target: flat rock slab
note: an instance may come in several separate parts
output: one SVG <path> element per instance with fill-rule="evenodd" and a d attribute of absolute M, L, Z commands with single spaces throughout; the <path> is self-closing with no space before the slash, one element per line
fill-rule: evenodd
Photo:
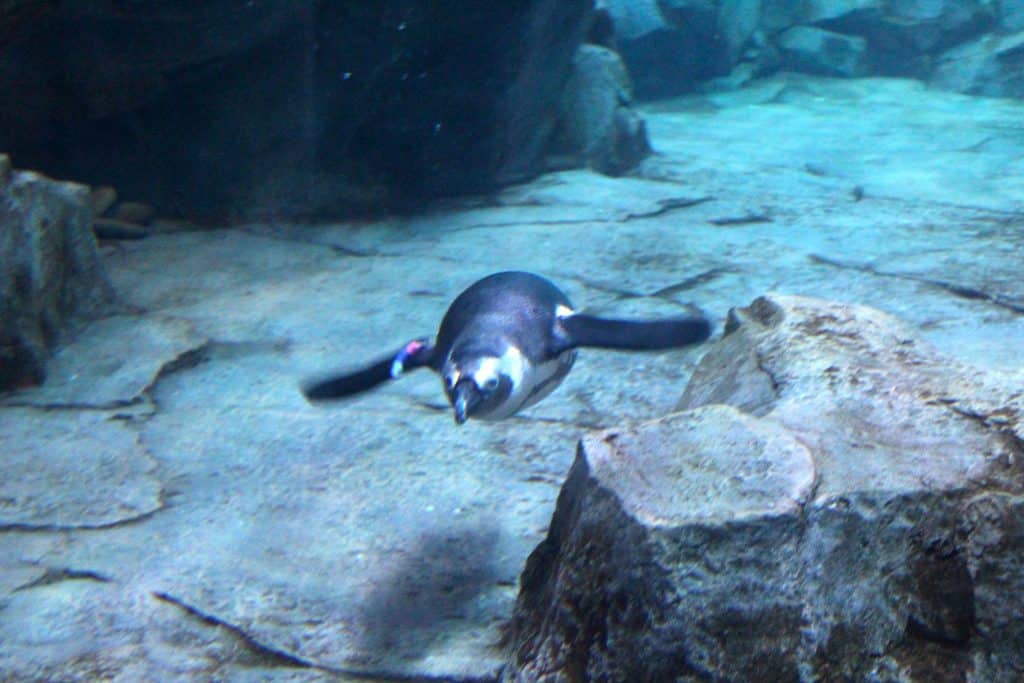
<path fill-rule="evenodd" d="M 0 432 L 3 436 L 4 475 L 0 481 L 0 528 L 47 529 L 99 528 L 141 519 L 162 508 L 162 486 L 155 474 L 156 463 L 139 443 L 138 432 L 100 412 L 45 412 L 12 408 L 0 411 Z M 37 438 L 41 434 L 47 435 L 45 440 Z"/>
<path fill-rule="evenodd" d="M 48 407 L 114 408 L 139 403 L 161 374 L 188 364 L 188 353 L 201 347 L 205 339 L 195 334 L 192 325 L 185 320 L 150 316 L 114 316 L 92 322 L 69 344 L 63 348 L 50 360 L 46 384 L 19 392 L 3 399 L 9 405 Z"/>
<path fill-rule="evenodd" d="M 715 405 L 627 429 L 615 429 L 585 437 L 580 448 L 586 453 L 592 477 L 616 493 L 627 512 L 650 526 L 677 526 L 683 524 L 719 524 L 748 518 L 797 513 L 811 494 L 815 481 L 815 465 L 806 447 L 779 425 L 753 419 L 728 406 Z M 665 453 L 677 455 L 666 459 Z"/>
<path fill-rule="evenodd" d="M 683 409 L 715 402 L 728 403 L 777 420 L 815 449 L 821 480 L 815 495 L 819 502 L 860 490 L 913 490 L 925 484 L 930 490 L 952 488 L 993 475 L 1014 460 L 1012 453 L 983 421 L 971 422 L 956 407 L 964 398 L 985 395 L 981 384 L 973 381 L 976 371 L 945 357 L 900 321 L 871 308 L 793 297 L 762 297 L 748 307 L 732 312 L 729 324 L 732 332 L 702 360 L 678 407 Z M 1000 393 L 1008 401 L 1013 393 L 1008 387 Z"/>

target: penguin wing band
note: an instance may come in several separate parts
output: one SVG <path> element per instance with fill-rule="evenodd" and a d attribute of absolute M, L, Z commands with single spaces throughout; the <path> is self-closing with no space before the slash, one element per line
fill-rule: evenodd
<path fill-rule="evenodd" d="M 409 342 L 398 351 L 369 365 L 361 370 L 343 374 L 333 374 L 319 378 L 315 378 L 302 384 L 301 390 L 306 399 L 312 402 L 344 398 L 368 391 L 406 372 L 431 365 L 434 348 L 428 339 L 421 338 Z"/>

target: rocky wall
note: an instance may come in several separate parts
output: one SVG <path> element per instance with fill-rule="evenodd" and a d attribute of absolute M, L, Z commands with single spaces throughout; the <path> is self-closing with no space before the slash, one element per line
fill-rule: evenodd
<path fill-rule="evenodd" d="M 430 3 L 402 0 L 379 3 L 270 0 L 219 0 L 186 6 L 176 2 L 119 3 L 80 0 L 62 3 L 15 3 L 0 19 L 0 131 L 0 150 L 13 153 L 21 165 L 96 185 L 112 185 L 125 197 L 151 202 L 162 213 L 208 222 L 271 216 L 343 215 L 383 208 L 404 208 L 434 196 L 486 191 L 539 173 L 544 167 L 545 146 L 553 128 L 560 95 L 589 24 L 593 0 L 520 0 L 504 3 Z"/>
<path fill-rule="evenodd" d="M 649 98 L 676 94 L 704 87 L 707 81 L 733 72 L 733 77 L 722 84 L 736 84 L 755 76 L 785 70 L 844 77 L 877 75 L 919 78 L 961 92 L 994 96 L 1023 97 L 1020 57 L 1024 16 L 1019 2 L 978 0 L 815 0 L 804 2 L 773 0 L 601 0 L 602 11 L 610 17 L 612 41 L 620 49 L 638 85 L 638 96 Z"/>

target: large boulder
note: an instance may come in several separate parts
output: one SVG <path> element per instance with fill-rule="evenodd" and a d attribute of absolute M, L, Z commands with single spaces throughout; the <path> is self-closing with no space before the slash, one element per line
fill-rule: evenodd
<path fill-rule="evenodd" d="M 651 152 L 644 121 L 630 105 L 633 99 L 631 83 L 626 69 L 617 53 L 605 47 L 594 45 L 582 45 L 575 56 L 573 71 L 562 96 L 557 126 L 552 142 L 552 154 L 565 156 L 575 165 L 584 164 L 597 171 L 609 175 L 619 175 L 631 169 Z"/>
<path fill-rule="evenodd" d="M 939 58 L 930 82 L 935 86 L 966 93 L 991 96 L 1024 98 L 1024 30 L 1010 35 L 989 35 L 950 50 Z"/>
<path fill-rule="evenodd" d="M 14 151 L 22 163 L 54 174 L 117 187 L 121 194 L 197 220 L 219 220 L 260 215 L 338 214 L 361 209 L 404 206 L 431 196 L 488 190 L 540 172 L 559 96 L 570 71 L 572 58 L 587 29 L 593 0 L 517 0 L 499 3 L 422 3 L 405 1 L 324 3 L 313 0 L 215 0 L 187 5 L 169 0 L 123 3 L 78 0 L 64 3 L 41 3 L 37 12 L 0 16 L 0 88 L 16 95 L 0 103 L 0 150 Z"/>
<path fill-rule="evenodd" d="M 866 49 L 866 41 L 862 38 L 840 34 L 813 27 L 803 26 L 796 26 L 785 31 L 779 36 L 778 43 L 783 60 L 783 66 L 790 70 L 830 76 L 852 77 L 866 75 L 868 67 Z"/>
<path fill-rule="evenodd" d="M 635 84 L 637 96 L 642 99 L 669 96 L 694 90 L 700 81 L 728 72 L 727 45 L 719 31 L 717 3 L 710 0 L 601 0 L 601 6 L 612 18 L 616 46 L 623 57 Z"/>
<path fill-rule="evenodd" d="M 872 309 L 795 297 L 769 296 L 731 314 L 724 338 L 702 359 L 675 414 L 653 422 L 598 433 L 584 439 L 558 501 L 548 534 L 527 563 L 509 641 L 511 648 L 505 681 L 663 680 L 794 681 L 800 680 L 1007 681 L 1024 678 L 1024 396 L 1012 382 L 960 365 L 942 355 L 893 318 Z"/>
<path fill-rule="evenodd" d="M 89 189 L 79 184 L 55 181 L 32 172 L 14 171 L 7 155 L 0 155 L 0 390 L 40 383 L 45 379 L 46 360 L 53 347 L 78 319 L 107 312 L 113 300 L 113 290 L 97 252 L 92 229 L 92 214 Z"/>

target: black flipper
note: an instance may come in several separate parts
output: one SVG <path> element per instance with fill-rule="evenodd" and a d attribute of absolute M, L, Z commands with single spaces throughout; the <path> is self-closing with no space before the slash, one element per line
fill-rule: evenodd
<path fill-rule="evenodd" d="M 560 319 L 573 347 L 592 347 L 627 350 L 659 350 L 685 346 L 702 342 L 710 336 L 711 328 L 709 320 L 703 317 L 690 317 L 649 321 L 608 319 L 582 314 L 574 314 Z"/>
<path fill-rule="evenodd" d="M 343 374 L 334 374 L 305 381 L 301 386 L 302 393 L 310 402 L 341 399 L 368 391 L 406 372 L 431 365 L 434 349 L 429 339 L 421 338 L 409 342 L 398 351 L 360 370 Z"/>

